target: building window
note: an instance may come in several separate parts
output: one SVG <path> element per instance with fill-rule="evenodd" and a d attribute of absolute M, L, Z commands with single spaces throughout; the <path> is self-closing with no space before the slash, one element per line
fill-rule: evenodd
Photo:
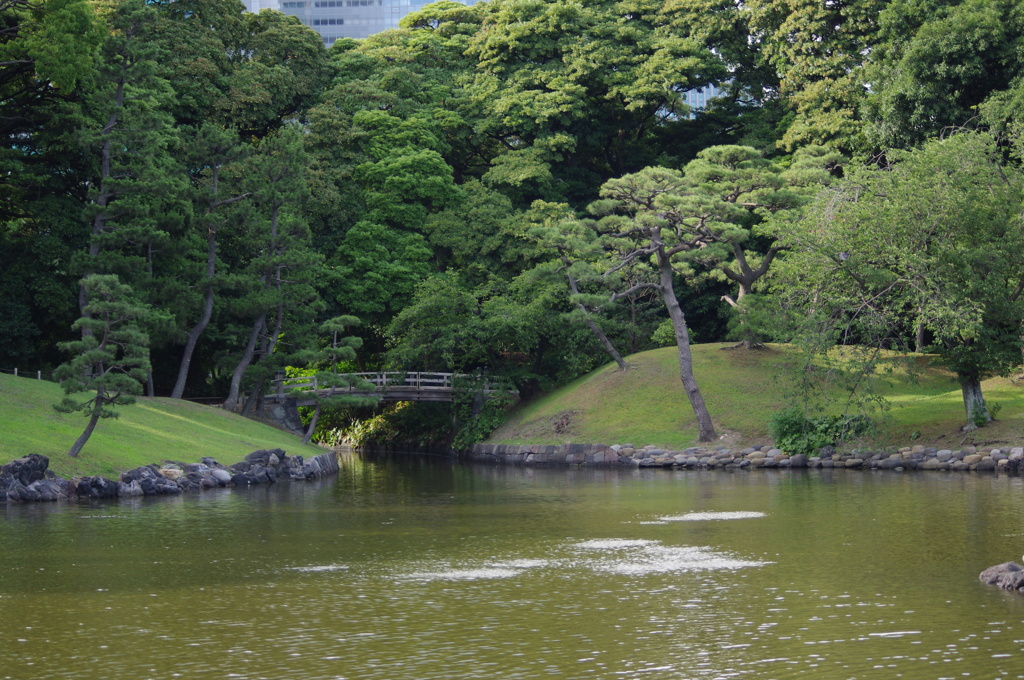
<path fill-rule="evenodd" d="M 280 3 L 283 9 L 297 9 L 304 8 L 307 4 L 303 1 L 289 1 Z"/>
<path fill-rule="evenodd" d="M 344 19 L 338 19 L 333 18 L 329 19 L 313 19 L 312 23 L 313 26 L 344 25 Z"/>

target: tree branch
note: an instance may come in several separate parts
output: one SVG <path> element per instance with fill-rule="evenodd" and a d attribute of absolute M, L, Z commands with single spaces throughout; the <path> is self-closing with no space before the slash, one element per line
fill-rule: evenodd
<path fill-rule="evenodd" d="M 660 290 L 660 285 L 658 284 L 646 282 L 634 285 L 625 291 L 613 293 L 609 300 L 613 302 L 623 298 L 627 297 L 640 290 L 647 289 L 651 289 Z"/>

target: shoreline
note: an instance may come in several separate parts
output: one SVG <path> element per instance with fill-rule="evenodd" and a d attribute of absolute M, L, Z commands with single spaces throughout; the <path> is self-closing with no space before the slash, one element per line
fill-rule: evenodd
<path fill-rule="evenodd" d="M 243 460 L 226 466 L 207 456 L 198 463 L 171 461 L 143 466 L 122 472 L 117 480 L 99 476 L 89 476 L 66 479 L 58 476 L 49 470 L 49 458 L 39 454 L 30 454 L 0 467 L 0 505 L 24 503 L 179 495 L 214 488 L 235 488 L 274 484 L 281 480 L 310 481 L 337 474 L 339 470 L 338 453 L 333 451 L 305 459 L 301 456 L 290 456 L 283 449 L 255 450 Z"/>
<path fill-rule="evenodd" d="M 819 456 L 791 455 L 770 445 L 751 447 L 736 451 L 723 447 L 691 447 L 679 450 L 671 450 L 651 445 L 637 448 L 631 445 L 579 444 L 549 445 L 512 445 L 476 444 L 470 450 L 456 453 L 458 459 L 478 463 L 527 466 L 628 467 L 680 469 L 811 469 L 818 468 L 904 470 L 966 471 L 1019 473 L 1024 467 L 1024 446 L 980 450 L 974 446 L 965 446 L 959 449 L 941 449 L 920 445 L 889 449 L 845 453 L 823 450 Z"/>

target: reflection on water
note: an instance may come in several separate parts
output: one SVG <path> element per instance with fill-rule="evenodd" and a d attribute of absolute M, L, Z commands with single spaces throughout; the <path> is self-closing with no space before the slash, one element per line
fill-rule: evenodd
<path fill-rule="evenodd" d="M 350 460 L 336 480 L 169 499 L 74 505 L 6 506 L 0 513 L 0 679 L 216 678 L 267 679 L 584 678 L 1024 678 L 1024 599 L 978 584 L 978 571 L 1024 552 L 1022 480 L 995 476 L 812 471 L 696 472 L 474 468 L 421 459 Z"/>
<path fill-rule="evenodd" d="M 701 521 L 720 520 L 749 519 L 765 517 L 765 513 L 761 512 L 741 511 L 739 512 L 691 512 L 683 515 L 663 517 L 659 519 L 664 522 L 675 521 Z"/>

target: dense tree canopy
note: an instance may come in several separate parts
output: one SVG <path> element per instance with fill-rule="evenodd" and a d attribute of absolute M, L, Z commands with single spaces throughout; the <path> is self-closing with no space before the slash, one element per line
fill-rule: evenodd
<path fill-rule="evenodd" d="M 566 381 L 612 358 L 628 371 L 623 355 L 674 339 L 684 363 L 691 332 L 702 341 L 724 341 L 728 317 L 750 348 L 774 331 L 757 325 L 757 308 L 850 322 L 872 294 L 891 343 L 930 344 L 969 385 L 1020 360 L 1020 258 L 1012 254 L 1019 222 L 1020 111 L 1024 110 L 1024 10 L 1013 0 L 594 0 L 492 0 L 470 6 L 444 0 L 407 15 L 398 29 L 325 47 L 317 33 L 278 12 L 246 13 L 236 0 L 0 0 L 0 317 L 4 361 L 48 371 L 62 361 L 59 342 L 91 343 L 99 322 L 95 282 L 117 279 L 117 296 L 160 318 L 136 339 L 153 358 L 143 379 L 151 393 L 226 401 L 229 408 L 254 408 L 274 375 L 288 371 L 327 378 L 328 365 L 501 373 L 527 393 Z M 719 94 L 700 110 L 686 106 L 686 94 L 713 85 Z M 878 334 L 866 329 L 850 336 L 818 334 L 830 342 L 864 342 Z M 715 432 L 712 415 L 695 402 L 705 439 Z M 967 418 L 985 421 L 979 393 Z M 934 142 L 965 126 L 976 132 Z M 684 366 L 689 396 L 700 395 Z M 345 327 L 342 343 L 328 329 Z"/>

